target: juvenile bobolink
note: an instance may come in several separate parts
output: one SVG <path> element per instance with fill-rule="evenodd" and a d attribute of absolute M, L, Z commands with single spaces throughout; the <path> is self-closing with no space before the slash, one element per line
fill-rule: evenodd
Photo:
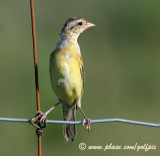
<path fill-rule="evenodd" d="M 67 20 L 64 25 L 59 35 L 59 41 L 54 50 L 51 54 L 50 57 L 50 75 L 51 83 L 53 90 L 55 93 L 58 99 L 58 103 L 46 112 L 45 113 L 41 113 L 38 115 L 42 118 L 40 120 L 42 123 L 45 119 L 48 113 L 53 110 L 56 106 L 62 103 L 63 111 L 63 117 L 65 121 L 75 121 L 76 119 L 76 111 L 78 107 L 80 111 L 81 111 L 84 117 L 84 124 L 86 120 L 87 122 L 86 128 L 90 131 L 90 119 L 87 118 L 81 107 L 81 98 L 83 93 L 84 85 L 84 71 L 82 58 L 79 45 L 77 41 L 78 38 L 81 33 L 85 30 L 91 27 L 96 26 L 83 18 L 73 17 Z M 64 127 L 64 136 L 67 142 L 69 140 L 74 141 L 76 137 L 76 128 L 74 124 L 65 124 Z"/>

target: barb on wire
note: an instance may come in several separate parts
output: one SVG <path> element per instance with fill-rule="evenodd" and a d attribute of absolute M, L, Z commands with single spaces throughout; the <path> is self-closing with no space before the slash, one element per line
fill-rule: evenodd
<path fill-rule="evenodd" d="M 140 125 L 144 126 L 155 127 L 160 127 L 160 123 L 153 123 L 138 121 L 124 119 L 118 118 L 112 118 L 110 119 L 103 119 L 91 120 L 91 123 L 102 123 L 117 122 L 125 123 L 130 124 Z M 83 124 L 83 121 L 70 121 L 54 120 L 47 120 L 47 123 L 50 124 Z M 0 118 L 0 121 L 7 122 L 15 122 L 30 123 L 30 120 L 28 119 L 24 119 L 8 118 Z"/>

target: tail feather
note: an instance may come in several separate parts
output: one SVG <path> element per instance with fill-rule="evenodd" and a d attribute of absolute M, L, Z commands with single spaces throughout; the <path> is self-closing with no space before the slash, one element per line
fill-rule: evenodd
<path fill-rule="evenodd" d="M 68 142 L 69 138 L 70 139 L 72 143 L 76 138 L 76 126 L 72 124 L 73 125 L 68 124 L 64 124 L 64 136 L 66 141 Z M 65 121 L 75 121 L 76 119 L 76 110 L 75 106 L 74 108 L 67 108 L 63 107 L 63 116 Z"/>

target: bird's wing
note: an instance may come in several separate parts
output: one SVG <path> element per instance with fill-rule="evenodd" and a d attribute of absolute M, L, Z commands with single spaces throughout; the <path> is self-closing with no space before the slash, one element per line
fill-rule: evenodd
<path fill-rule="evenodd" d="M 84 86 L 84 77 L 85 75 L 83 62 L 81 57 L 82 64 L 81 62 L 80 70 L 82 82 L 83 87 L 82 85 L 82 92 L 83 94 Z"/>
<path fill-rule="evenodd" d="M 49 69 L 49 73 L 51 73 L 51 65 L 54 55 L 53 51 L 50 56 Z"/>
<path fill-rule="evenodd" d="M 53 66 L 54 61 L 53 63 L 53 61 L 55 56 L 55 53 L 59 50 L 55 49 L 51 54 L 50 57 L 49 70 L 50 74 L 51 72 L 51 66 Z M 53 65 L 51 65 L 51 64 L 52 64 Z"/>

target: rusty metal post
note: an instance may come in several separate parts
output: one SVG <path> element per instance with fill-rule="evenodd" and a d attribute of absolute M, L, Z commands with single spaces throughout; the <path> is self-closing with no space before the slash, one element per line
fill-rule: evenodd
<path fill-rule="evenodd" d="M 32 30 L 33 46 L 34 62 L 35 74 L 35 78 L 36 94 L 36 99 L 37 107 L 37 111 L 40 111 L 40 102 L 39 87 L 38 76 L 38 72 L 37 57 L 37 51 L 36 38 L 35 23 L 34 7 L 34 3 L 33 1 L 35 0 L 30 0 L 31 16 L 32 26 Z M 41 153 L 41 135 L 38 134 L 38 156 L 39 156 L 43 155 Z"/>

